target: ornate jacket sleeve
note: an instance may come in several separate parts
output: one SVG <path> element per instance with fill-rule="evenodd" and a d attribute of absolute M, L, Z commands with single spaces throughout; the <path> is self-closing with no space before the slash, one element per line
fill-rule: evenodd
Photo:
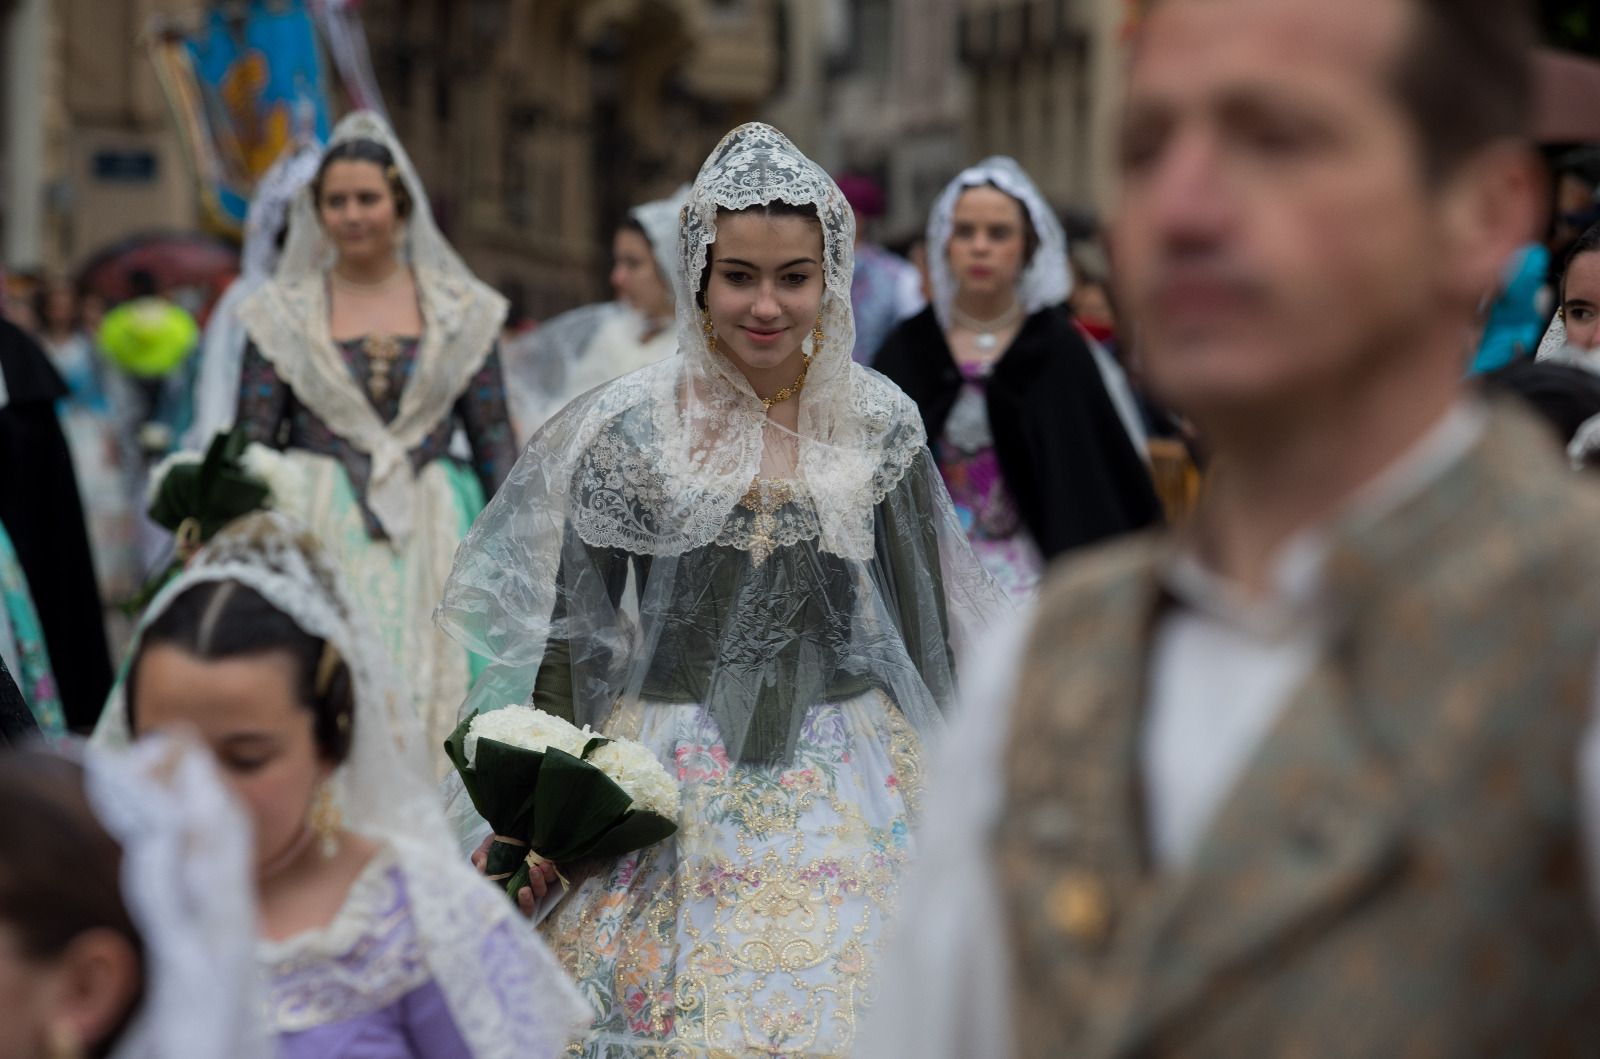
<path fill-rule="evenodd" d="M 498 347 L 491 351 L 456 404 L 456 411 L 464 427 L 472 452 L 474 469 L 480 480 L 486 499 L 492 498 L 508 475 L 517 455 L 516 447 L 507 406 L 507 394 Z"/>
<path fill-rule="evenodd" d="M 569 638 L 556 634 L 567 622 L 567 587 L 574 577 L 572 557 L 584 554 L 592 568 L 582 576 L 600 576 L 614 607 L 619 602 L 626 586 L 630 560 L 629 554 L 621 550 L 595 548 L 581 542 L 575 531 L 568 529 L 569 539 L 558 577 L 557 599 L 552 617 L 552 636 L 547 643 L 530 700 L 533 706 L 571 722 L 575 719 L 574 695 L 576 691 L 575 662 Z M 581 670 L 590 671 L 590 665 L 580 664 Z"/>
<path fill-rule="evenodd" d="M 237 421 L 249 440 L 273 447 L 279 447 L 283 426 L 291 416 L 292 390 L 252 341 L 246 347 L 241 371 Z"/>

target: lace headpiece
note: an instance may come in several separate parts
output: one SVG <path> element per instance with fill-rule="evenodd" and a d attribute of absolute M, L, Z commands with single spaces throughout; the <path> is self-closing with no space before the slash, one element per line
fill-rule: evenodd
<path fill-rule="evenodd" d="M 1039 242 L 1018 283 L 1018 296 L 1027 315 L 1066 300 L 1072 289 L 1067 240 L 1061 222 L 1033 181 L 1013 158 L 995 155 L 961 172 L 943 191 L 930 214 L 927 232 L 928 261 L 935 313 L 942 328 L 950 328 L 950 311 L 959 285 L 948 263 L 948 246 L 953 233 L 955 208 L 962 194 L 972 188 L 991 185 L 1021 202 Z"/>

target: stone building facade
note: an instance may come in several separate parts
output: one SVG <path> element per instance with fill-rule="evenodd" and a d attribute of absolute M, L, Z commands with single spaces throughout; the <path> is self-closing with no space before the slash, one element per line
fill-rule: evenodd
<path fill-rule="evenodd" d="M 66 273 L 107 245 L 136 232 L 194 228 L 199 218 L 184 158 L 151 64 L 138 43 L 154 18 L 189 9 L 184 0 L 6 0 L 0 3 L 0 40 L 3 129 L 0 133 L 0 257 L 10 269 Z"/>
<path fill-rule="evenodd" d="M 1118 88 L 1133 0 L 962 0 L 958 28 L 960 61 L 970 80 L 971 99 L 967 111 L 965 140 L 972 155 L 1007 154 L 1016 157 L 1058 209 L 1086 215 L 1100 212 L 1109 201 L 1112 185 L 1109 149 L 1118 105 Z"/>
<path fill-rule="evenodd" d="M 731 126 L 756 117 L 778 74 L 777 27 L 769 0 L 365 0 L 363 11 L 375 69 L 398 132 L 414 156 L 446 232 L 481 278 L 521 297 L 532 316 L 541 317 L 604 295 L 611 231 L 630 205 L 666 194 L 692 178 L 707 152 Z"/>

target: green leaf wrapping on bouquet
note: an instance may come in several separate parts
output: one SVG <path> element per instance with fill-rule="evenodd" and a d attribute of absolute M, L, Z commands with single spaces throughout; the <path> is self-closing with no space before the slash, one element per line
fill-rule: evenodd
<path fill-rule="evenodd" d="M 591 849 L 630 810 L 632 798 L 593 764 L 554 748 L 545 751 L 543 770 L 534 792 L 532 848 L 549 860 L 564 864 L 588 856 Z"/>
<path fill-rule="evenodd" d="M 159 484 L 149 509 L 151 519 L 174 533 L 188 518 L 198 520 L 201 541 L 207 541 L 231 521 L 263 508 L 271 494 L 268 486 L 248 473 L 243 466 L 242 457 L 248 441 L 242 429 L 236 427 L 233 431 L 214 437 L 203 460 L 197 464 L 180 464 L 171 468 Z"/>
<path fill-rule="evenodd" d="M 464 742 L 475 714 L 462 721 L 443 744 L 447 755 L 461 777 L 466 791 L 476 811 L 490 826 L 494 834 L 528 842 L 534 801 L 533 796 L 544 761 L 544 754 L 481 738 L 476 745 L 477 765 L 469 764 Z M 528 884 L 529 870 L 524 862 L 530 847 L 494 842 L 488 850 L 485 874 L 492 877 L 512 873 L 504 885 L 505 893 L 514 900 L 518 889 Z"/>
<path fill-rule="evenodd" d="M 631 810 L 599 839 L 586 853 L 586 857 L 603 858 L 614 858 L 659 843 L 674 834 L 679 829 L 676 822 L 653 812 L 641 810 Z"/>
<path fill-rule="evenodd" d="M 476 761 L 469 765 L 464 744 L 474 715 L 461 722 L 445 743 L 446 753 L 459 774 L 476 811 L 497 835 L 527 843 L 527 847 L 495 841 L 489 848 L 485 874 L 491 877 L 511 873 L 504 890 L 514 900 L 518 889 L 528 884 L 529 870 L 524 860 L 530 850 L 555 863 L 568 863 L 592 857 L 616 857 L 659 842 L 678 830 L 676 823 L 656 814 L 632 809 L 633 799 L 597 766 L 553 747 L 537 752 L 480 737 L 476 745 Z M 598 737 L 585 745 L 585 755 L 610 741 Z"/>

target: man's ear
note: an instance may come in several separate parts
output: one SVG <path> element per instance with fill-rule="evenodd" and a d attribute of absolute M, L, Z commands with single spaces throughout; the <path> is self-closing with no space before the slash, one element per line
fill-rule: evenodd
<path fill-rule="evenodd" d="M 1485 148 L 1461 166 L 1439 189 L 1441 218 L 1440 274 L 1453 298 L 1475 304 L 1499 291 L 1505 266 L 1517 249 L 1538 238 L 1549 211 L 1541 164 L 1535 154 L 1523 144 L 1506 141 Z"/>

